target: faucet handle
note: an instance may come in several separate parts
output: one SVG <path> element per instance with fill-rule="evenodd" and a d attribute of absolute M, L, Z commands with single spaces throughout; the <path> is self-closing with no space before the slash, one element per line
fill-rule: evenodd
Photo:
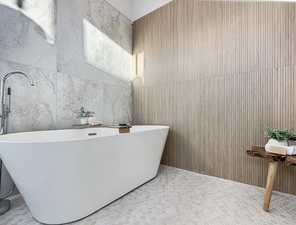
<path fill-rule="evenodd" d="M 7 112 L 10 113 L 11 111 L 11 87 L 8 87 L 7 91 L 8 99 Z"/>

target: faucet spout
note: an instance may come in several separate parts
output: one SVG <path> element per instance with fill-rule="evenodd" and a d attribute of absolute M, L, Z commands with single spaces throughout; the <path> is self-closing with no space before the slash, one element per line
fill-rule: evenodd
<path fill-rule="evenodd" d="M 10 78 L 11 76 L 16 75 L 20 75 L 25 77 L 29 82 L 31 86 L 35 86 L 35 82 L 34 81 L 30 75 L 23 73 L 25 72 L 17 71 L 13 71 L 15 72 L 11 72 L 6 74 L 2 76 L 1 77 L 1 81 L 4 82 L 5 85 L 6 80 Z"/>
<path fill-rule="evenodd" d="M 14 71 L 1 76 L 0 79 L 1 82 L 0 87 L 1 88 L 0 93 L 1 106 L 0 125 L 0 135 L 7 134 L 8 114 L 9 116 L 10 111 L 9 106 L 7 106 L 5 99 L 5 86 L 7 79 L 15 75 L 20 75 L 26 78 L 29 82 L 31 86 L 35 86 L 34 80 L 33 80 L 31 76 L 20 71 Z"/>

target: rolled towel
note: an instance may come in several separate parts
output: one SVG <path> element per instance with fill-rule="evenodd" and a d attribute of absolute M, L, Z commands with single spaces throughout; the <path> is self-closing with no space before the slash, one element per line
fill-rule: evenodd
<path fill-rule="evenodd" d="M 288 146 L 287 149 L 287 155 L 296 155 L 296 146 Z"/>

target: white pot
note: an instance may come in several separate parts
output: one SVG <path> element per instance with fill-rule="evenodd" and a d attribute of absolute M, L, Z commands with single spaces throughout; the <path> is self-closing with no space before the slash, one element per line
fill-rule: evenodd
<path fill-rule="evenodd" d="M 93 124 L 93 122 L 97 119 L 94 117 L 88 117 L 88 124 Z"/>
<path fill-rule="evenodd" d="M 90 118 L 86 117 L 83 117 L 79 118 L 79 120 L 81 125 L 85 125 L 88 124 L 88 119 Z"/>

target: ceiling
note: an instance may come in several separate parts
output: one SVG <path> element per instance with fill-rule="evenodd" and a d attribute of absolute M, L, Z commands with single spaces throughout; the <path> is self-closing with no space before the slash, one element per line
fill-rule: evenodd
<path fill-rule="evenodd" d="M 132 21 L 136 21 L 138 19 L 155 10 L 172 1 L 174 0 L 105 0 L 108 2 L 122 13 Z M 274 1 L 279 2 L 277 1 L 291 2 L 295 2 L 296 0 L 227 0 L 230 1 L 240 1 L 244 2 L 255 1 L 263 1 L 261 2 L 270 1 Z"/>
<path fill-rule="evenodd" d="M 168 3 L 172 1 L 173 0 L 105 0 L 108 2 L 112 5 L 131 20 L 134 21 L 155 10 Z"/>

